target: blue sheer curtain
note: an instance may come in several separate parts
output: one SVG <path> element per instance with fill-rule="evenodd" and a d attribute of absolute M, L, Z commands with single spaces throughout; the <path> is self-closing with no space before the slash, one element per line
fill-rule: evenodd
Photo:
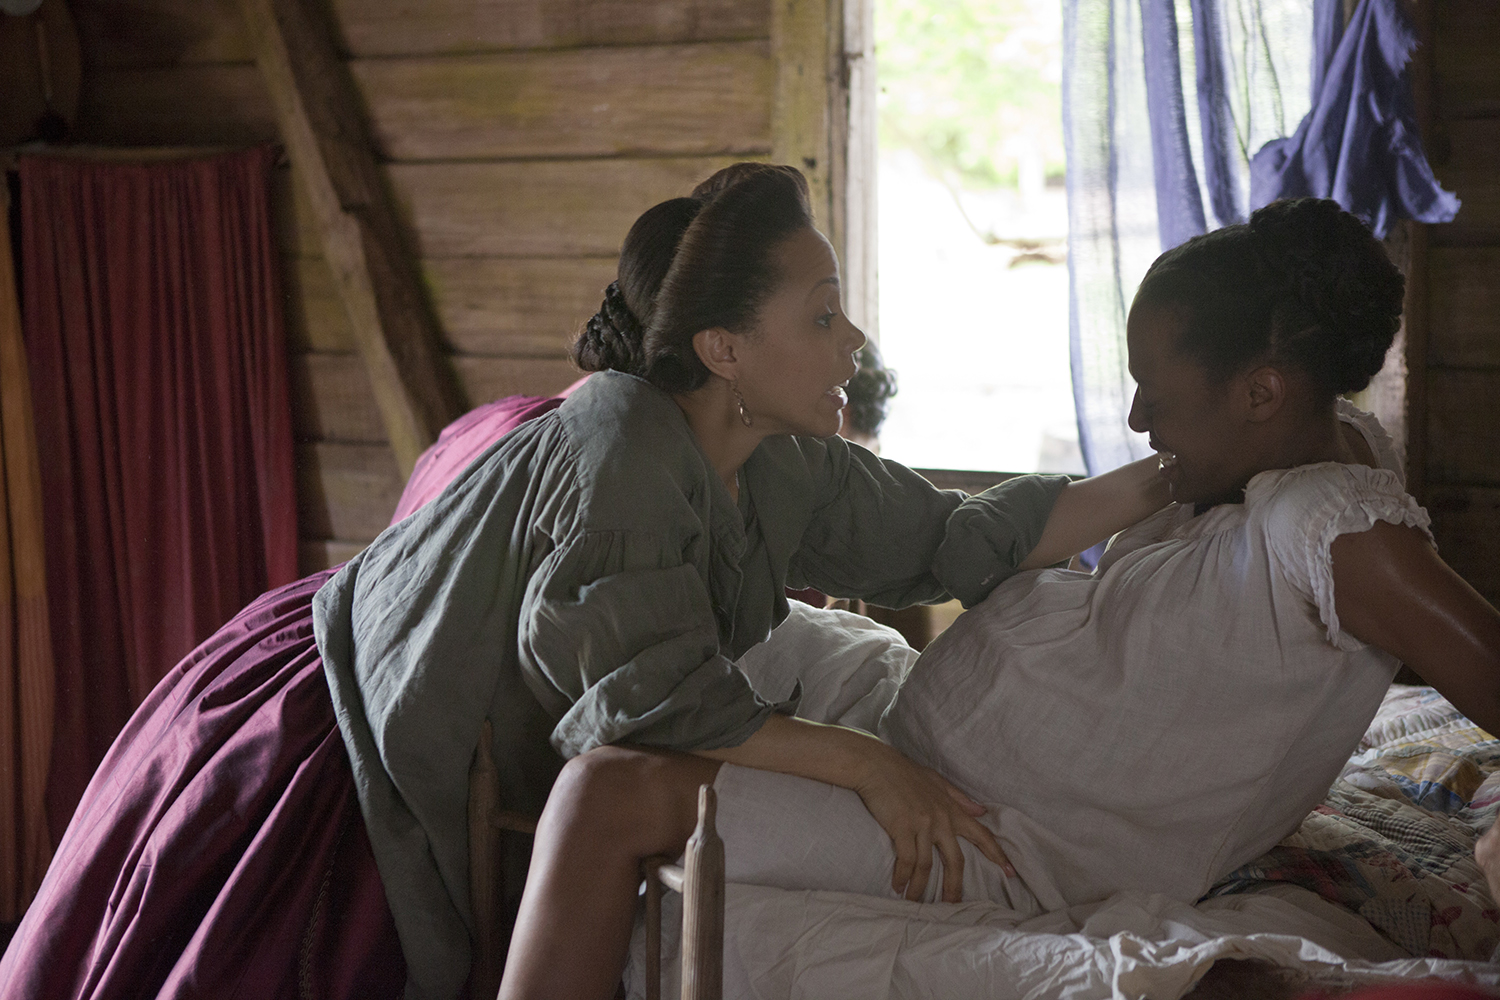
<path fill-rule="evenodd" d="M 1339 0 L 1064 0 L 1063 104 L 1069 210 L 1070 326 L 1073 378 L 1081 446 L 1091 475 L 1150 454 L 1146 441 L 1125 423 L 1134 387 L 1126 366 L 1125 321 L 1130 301 L 1147 267 L 1159 253 L 1211 228 L 1244 221 L 1252 209 L 1277 198 L 1307 195 L 1333 198 L 1368 221 L 1382 237 L 1398 217 L 1431 222 L 1451 221 L 1459 202 L 1436 184 L 1418 143 L 1405 69 L 1416 40 L 1397 0 L 1362 0 L 1345 28 Z"/>

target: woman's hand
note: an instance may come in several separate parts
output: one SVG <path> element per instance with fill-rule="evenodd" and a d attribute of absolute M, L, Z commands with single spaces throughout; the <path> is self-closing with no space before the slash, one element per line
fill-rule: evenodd
<path fill-rule="evenodd" d="M 933 863 L 932 852 L 935 847 L 944 862 L 943 901 L 961 902 L 964 860 L 956 838 L 971 840 L 985 856 L 1013 877 L 1015 872 L 992 833 L 975 819 L 986 810 L 935 772 L 912 763 L 898 751 L 865 732 L 773 714 L 751 738 L 736 748 L 698 751 L 699 755 L 741 765 L 809 778 L 855 791 L 891 839 L 897 859 L 892 881 L 893 889 L 911 899 L 920 899 L 925 892 Z"/>
<path fill-rule="evenodd" d="M 866 776 L 851 786 L 891 839 L 896 856 L 891 888 L 911 900 L 923 899 L 931 873 L 934 847 L 943 860 L 943 902 L 961 902 L 964 862 L 957 837 L 969 840 L 989 859 L 1013 877 L 1016 873 L 990 830 L 975 819 L 986 810 L 933 770 L 914 764 L 888 745 L 873 741 L 876 748 L 869 755 Z"/>

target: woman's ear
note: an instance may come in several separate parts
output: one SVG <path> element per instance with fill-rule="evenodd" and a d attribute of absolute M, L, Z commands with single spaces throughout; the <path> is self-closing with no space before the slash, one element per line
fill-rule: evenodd
<path fill-rule="evenodd" d="M 1251 371 L 1246 378 L 1246 416 L 1250 422 L 1261 423 L 1269 420 L 1277 414 L 1285 403 L 1288 388 L 1285 376 L 1279 369 L 1268 365 L 1263 365 Z"/>
<path fill-rule="evenodd" d="M 694 336 L 692 342 L 694 350 L 700 360 L 709 371 L 728 381 L 733 381 L 737 378 L 739 337 L 721 326 L 698 331 Z"/>

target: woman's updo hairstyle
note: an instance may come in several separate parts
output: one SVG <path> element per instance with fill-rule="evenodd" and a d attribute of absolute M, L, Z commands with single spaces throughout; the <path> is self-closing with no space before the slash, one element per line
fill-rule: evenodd
<path fill-rule="evenodd" d="M 688 392 L 704 386 L 711 375 L 695 353 L 691 339 L 701 330 L 719 327 L 740 333 L 752 326 L 758 309 L 780 278 L 773 256 L 776 247 L 799 230 L 813 227 L 806 179 L 793 167 L 745 162 L 726 167 L 701 184 L 688 197 L 670 199 L 647 210 L 631 228 L 622 246 L 617 280 L 608 287 L 599 312 L 587 322 L 571 351 L 575 364 L 584 371 L 614 370 L 636 375 L 668 393 Z"/>
<path fill-rule="evenodd" d="M 1365 224 L 1330 200 L 1305 198 L 1275 202 L 1253 213 L 1248 224 L 1229 226 L 1197 237 L 1162 255 L 1149 269 L 1135 301 L 1183 309 L 1185 327 L 1178 348 L 1195 357 L 1215 379 L 1226 379 L 1259 363 L 1286 363 L 1307 374 L 1326 398 L 1363 389 L 1381 368 L 1400 323 L 1405 279 Z"/>

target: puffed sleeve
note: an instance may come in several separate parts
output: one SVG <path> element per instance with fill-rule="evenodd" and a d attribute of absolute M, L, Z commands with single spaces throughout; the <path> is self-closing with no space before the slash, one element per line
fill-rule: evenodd
<path fill-rule="evenodd" d="M 889 608 L 943 600 L 952 595 L 968 600 L 988 591 L 1014 572 L 1035 545 L 1066 476 L 1021 476 L 970 498 L 958 490 L 939 490 L 924 478 L 899 463 L 883 460 L 861 447 L 835 438 L 818 440 L 798 439 L 814 483 L 813 514 L 791 563 L 787 584 L 795 588 L 809 586 L 838 597 L 858 597 Z"/>
<path fill-rule="evenodd" d="M 688 750 L 735 746 L 747 740 L 777 707 L 758 697 L 743 672 L 719 652 L 718 628 L 707 588 L 697 570 L 662 540 L 636 532 L 586 532 L 552 552 L 531 579 L 521 609 L 519 643 L 522 666 L 532 690 L 559 716 L 550 741 L 567 758 L 598 746 L 623 741 Z"/>
<path fill-rule="evenodd" d="M 1330 644 L 1345 651 L 1358 650 L 1365 645 L 1341 628 L 1335 607 L 1332 556 L 1332 544 L 1340 535 L 1366 532 L 1378 521 L 1419 529 L 1432 541 L 1429 516 L 1405 490 L 1398 472 L 1330 462 L 1289 469 L 1275 476 L 1252 481 L 1246 504 L 1257 502 L 1264 506 L 1267 547 L 1291 586 L 1317 610 Z M 1259 494 L 1270 494 L 1264 501 Z"/>

